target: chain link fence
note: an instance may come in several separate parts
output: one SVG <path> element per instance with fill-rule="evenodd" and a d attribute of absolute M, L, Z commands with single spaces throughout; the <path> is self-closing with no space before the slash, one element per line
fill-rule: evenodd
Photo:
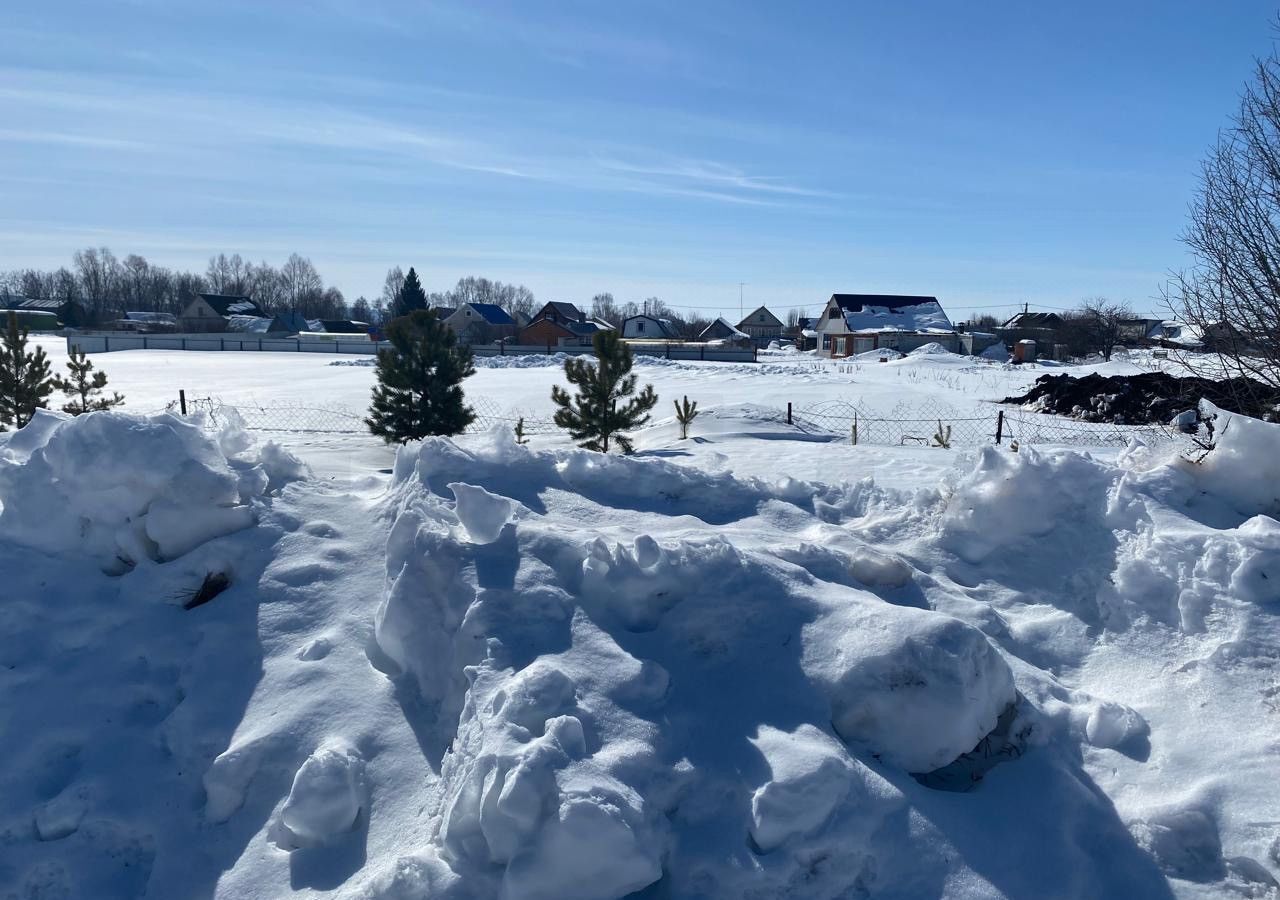
<path fill-rule="evenodd" d="M 918 404 L 901 403 L 889 411 L 871 412 L 854 402 L 831 400 L 777 411 L 778 419 L 809 433 L 825 434 L 857 444 L 888 446 L 941 445 L 957 448 L 1003 443 L 1096 447 L 1105 446 L 1125 447 L 1136 437 L 1149 445 L 1178 439 L 1177 430 L 1164 426 L 1134 426 L 1087 422 L 1008 408 L 990 402 L 964 411 L 937 400 Z M 229 404 L 215 397 L 186 400 L 187 413 L 203 413 L 208 426 L 215 429 L 230 421 L 238 421 L 245 429 L 268 432 L 367 435 L 366 412 L 331 406 L 310 405 L 302 402 L 266 405 L 241 401 Z M 532 416 L 502 406 L 489 397 L 467 397 L 476 417 L 465 433 L 482 433 L 499 424 L 515 428 L 518 422 L 527 436 L 561 433 L 550 417 Z M 167 412 L 181 412 L 177 400 L 168 406 Z"/>

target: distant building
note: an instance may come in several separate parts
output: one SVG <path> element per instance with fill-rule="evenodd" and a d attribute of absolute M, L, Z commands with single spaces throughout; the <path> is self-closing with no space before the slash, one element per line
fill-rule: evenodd
<path fill-rule="evenodd" d="M 517 341 L 523 345 L 552 346 L 590 346 L 596 333 L 605 330 L 615 330 L 611 324 L 587 315 L 572 303 L 562 302 L 549 302 L 532 317 L 528 325 L 520 330 Z"/>
<path fill-rule="evenodd" d="M 815 329 L 820 339 L 819 349 L 822 355 L 839 358 L 881 348 L 889 348 L 905 352 L 930 343 L 939 343 L 948 350 L 957 351 L 959 344 L 955 330 L 936 297 L 928 296 L 833 294 L 829 299 Z"/>
<path fill-rule="evenodd" d="M 232 330 L 230 319 L 234 317 L 260 318 L 266 320 L 261 330 L 266 330 L 269 319 L 252 298 L 245 295 L 228 295 L 205 293 L 196 296 L 183 311 L 180 317 L 182 326 L 185 331 L 198 333 L 209 332 L 220 332 Z M 254 331 L 259 330 L 251 327 L 240 327 L 233 330 Z"/>
<path fill-rule="evenodd" d="M 707 326 L 698 336 L 698 340 L 704 342 L 717 342 L 731 344 L 739 346 L 750 346 L 753 342 L 753 336 L 737 328 L 721 316 Z"/>
<path fill-rule="evenodd" d="M 5 293 L 0 295 L 0 310 L 23 310 L 33 313 L 38 312 L 52 314 L 61 326 L 79 327 L 84 324 L 86 318 L 83 306 L 74 300 L 61 300 L 54 298 L 29 298 L 22 295 Z M 43 328 L 47 330 L 48 317 L 33 317 L 32 321 L 38 320 Z"/>
<path fill-rule="evenodd" d="M 622 336 L 625 339 L 665 341 L 679 340 L 679 334 L 674 324 L 670 319 L 662 318 L 646 314 L 638 314 L 626 318 L 622 325 Z"/>
<path fill-rule="evenodd" d="M 370 327 L 369 323 L 353 320 L 315 320 L 311 324 L 320 326 L 310 330 L 333 334 L 345 334 L 365 336 L 369 333 Z"/>
<path fill-rule="evenodd" d="M 784 323 L 763 305 L 742 319 L 736 326 L 737 330 L 747 335 L 759 344 L 767 344 L 771 341 L 780 339 L 783 335 Z"/>
<path fill-rule="evenodd" d="M 496 304 L 482 303 L 464 303 L 442 321 L 458 335 L 459 341 L 465 344 L 493 342 L 513 337 L 517 329 L 516 323 L 506 311 Z"/>
<path fill-rule="evenodd" d="M 125 312 L 122 318 L 115 321 L 111 326 L 116 330 L 147 334 L 154 333 L 173 333 L 179 331 L 180 326 L 177 317 L 168 313 L 144 311 Z"/>

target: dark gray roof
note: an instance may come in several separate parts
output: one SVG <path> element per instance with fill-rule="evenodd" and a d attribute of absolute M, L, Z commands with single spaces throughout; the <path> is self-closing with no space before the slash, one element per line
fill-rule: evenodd
<path fill-rule="evenodd" d="M 1019 312 L 1006 321 L 1002 327 L 1009 328 L 1055 328 L 1063 324 L 1063 320 L 1057 313 L 1033 312 Z"/>
<path fill-rule="evenodd" d="M 831 297 L 843 311 L 857 311 L 869 306 L 892 310 L 921 305 L 925 303 L 938 303 L 937 298 L 933 296 L 861 294 L 844 294 L 836 293 Z"/>
<path fill-rule="evenodd" d="M 585 317 L 584 313 L 573 303 L 560 301 L 550 301 L 543 308 L 544 311 L 547 307 L 553 308 L 558 314 L 571 321 L 582 321 Z"/>
<path fill-rule="evenodd" d="M 351 320 L 318 320 L 324 332 L 330 333 L 349 334 L 367 334 L 369 327 L 368 323 Z"/>
<path fill-rule="evenodd" d="M 206 293 L 201 293 L 200 297 L 221 316 L 235 315 L 264 316 L 261 308 L 248 295 L 229 295 Z"/>

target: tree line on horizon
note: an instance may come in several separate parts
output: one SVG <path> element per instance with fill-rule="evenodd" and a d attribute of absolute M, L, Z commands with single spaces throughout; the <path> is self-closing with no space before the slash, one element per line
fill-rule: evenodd
<path fill-rule="evenodd" d="M 83 320 L 64 322 L 75 327 L 106 323 L 130 311 L 167 313 L 177 316 L 201 293 L 251 296 L 266 315 L 295 311 L 310 319 L 351 319 L 381 326 L 393 317 L 393 308 L 407 275 L 399 265 L 388 270 L 379 294 L 370 299 L 363 294 L 350 303 L 336 286 L 328 285 L 310 259 L 293 252 L 279 268 L 265 261 L 255 263 L 237 253 L 212 255 L 203 273 L 171 268 L 153 263 L 133 252 L 120 258 L 109 247 L 90 247 L 74 252 L 71 265 L 49 270 L 29 268 L 0 271 L 0 293 L 77 305 Z M 465 303 L 490 303 L 501 307 L 520 322 L 533 316 L 540 306 L 531 288 L 478 276 L 461 277 L 451 289 L 423 293 L 424 308 L 455 308 Z M 643 311 L 670 320 L 680 337 L 694 339 L 711 321 L 701 316 L 683 316 L 657 297 L 619 303 L 609 291 L 595 294 L 584 312 L 618 327 L 625 318 Z"/>

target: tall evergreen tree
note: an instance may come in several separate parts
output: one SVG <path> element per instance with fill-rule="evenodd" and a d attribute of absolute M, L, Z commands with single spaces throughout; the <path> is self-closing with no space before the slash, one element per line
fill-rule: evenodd
<path fill-rule="evenodd" d="M 462 432 L 475 418 L 473 410 L 465 404 L 460 382 L 474 373 L 470 348 L 459 346 L 453 332 L 430 311 L 414 310 L 407 315 L 391 320 L 385 332 L 393 348 L 379 351 L 376 368 L 378 383 L 374 389 L 370 415 L 365 421 L 372 433 L 388 443 L 402 443 L 434 435 L 454 435 Z"/>
<path fill-rule="evenodd" d="M 116 391 L 109 396 L 103 395 L 108 380 L 104 371 L 94 371 L 94 364 L 88 360 L 86 354 L 77 348 L 72 350 L 67 365 L 70 377 L 53 376 L 52 386 L 67 395 L 70 401 L 62 407 L 63 411 L 74 415 L 110 409 L 123 403 L 125 398 Z"/>
<path fill-rule="evenodd" d="M 427 310 L 427 298 L 415 270 L 411 266 L 393 301 L 391 313 L 393 317 L 401 317 L 406 316 L 416 310 Z"/>
<path fill-rule="evenodd" d="M 579 389 L 573 396 L 557 385 L 552 387 L 552 400 L 559 407 L 553 416 L 555 424 L 566 429 L 583 448 L 608 453 L 611 438 L 624 453 L 634 452 L 632 442 L 619 432 L 637 427 L 649 421 L 649 412 L 659 400 L 651 385 L 646 385 L 639 395 L 635 394 L 637 376 L 631 373 L 633 359 L 630 347 L 621 340 L 616 330 L 598 331 L 593 340 L 596 361 L 594 365 L 584 358 L 570 359 L 565 362 L 565 378 Z"/>
<path fill-rule="evenodd" d="M 38 346 L 32 352 L 27 350 L 28 330 L 19 326 L 16 313 L 11 310 L 8 314 L 8 326 L 0 344 L 0 431 L 6 430 L 7 425 L 21 429 L 29 422 L 37 409 L 42 407 L 53 389 L 49 363 L 43 348 Z"/>

